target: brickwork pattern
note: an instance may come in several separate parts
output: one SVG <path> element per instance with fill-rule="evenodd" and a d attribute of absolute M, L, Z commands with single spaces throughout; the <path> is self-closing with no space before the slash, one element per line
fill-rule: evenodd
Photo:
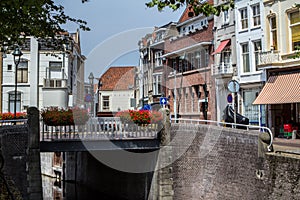
<path fill-rule="evenodd" d="M 26 151 L 28 144 L 28 130 L 27 126 L 23 125 L 19 125 L 15 126 L 4 126 L 0 127 L 0 145 L 2 153 L 4 160 L 4 167 L 2 171 L 6 178 L 10 183 L 10 190 L 15 191 L 20 191 L 17 193 L 22 194 L 22 199 L 28 199 L 27 192 L 28 183 L 26 179 L 27 175 L 26 168 L 26 162 L 28 161 L 28 157 Z M 17 198 L 19 197 L 14 197 Z"/>
<path fill-rule="evenodd" d="M 218 127 L 212 127 L 205 125 L 195 125 L 172 124 L 171 128 L 172 138 L 180 136 L 180 143 L 173 145 L 173 157 L 183 148 L 189 146 L 186 152 L 177 160 L 172 165 L 172 169 L 174 200 L 179 200 L 183 199 L 196 200 L 202 199 L 209 200 L 227 199 L 234 200 L 248 200 L 285 199 L 300 199 L 300 185 L 299 181 L 300 173 L 300 159 L 292 158 L 270 154 L 265 157 L 262 177 L 258 177 L 256 173 L 259 166 L 258 149 L 258 132 L 249 131 Z M 191 145 L 188 144 L 187 139 L 193 132 L 197 133 Z"/>

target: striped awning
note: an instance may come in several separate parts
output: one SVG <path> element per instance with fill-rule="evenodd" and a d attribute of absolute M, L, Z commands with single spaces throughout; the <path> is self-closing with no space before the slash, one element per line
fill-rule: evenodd
<path fill-rule="evenodd" d="M 254 104 L 274 104 L 295 103 L 300 102 L 300 73 L 293 73 L 291 74 L 285 74 L 273 76 L 270 76 L 267 82 L 253 103 Z"/>

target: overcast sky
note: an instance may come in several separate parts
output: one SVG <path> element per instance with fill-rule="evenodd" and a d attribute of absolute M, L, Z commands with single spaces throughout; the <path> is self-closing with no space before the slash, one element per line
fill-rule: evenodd
<path fill-rule="evenodd" d="M 107 65 L 138 65 L 138 47 L 137 43 L 146 32 L 153 30 L 153 26 L 161 26 L 172 21 L 177 22 L 184 9 L 174 12 L 168 8 L 161 12 L 158 12 L 156 7 L 154 8 L 148 8 L 144 5 L 149 0 L 105 0 L 90 0 L 82 5 L 81 0 L 57 0 L 55 1 L 64 6 L 66 12 L 69 16 L 79 18 L 87 21 L 88 25 L 91 29 L 89 32 L 81 31 L 81 44 L 82 54 L 87 57 L 86 66 L 86 73 L 93 72 L 95 77 L 99 77 L 99 76 Z M 77 24 L 71 24 L 65 27 L 70 32 L 74 32 L 77 28 Z M 104 55 L 103 51 L 108 55 Z"/>

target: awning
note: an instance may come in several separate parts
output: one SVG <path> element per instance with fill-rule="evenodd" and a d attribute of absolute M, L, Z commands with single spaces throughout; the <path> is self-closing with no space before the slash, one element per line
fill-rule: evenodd
<path fill-rule="evenodd" d="M 222 41 L 218 47 L 212 54 L 213 55 L 221 52 L 229 42 L 231 40 L 230 39 Z"/>
<path fill-rule="evenodd" d="M 291 103 L 295 103 L 300 102 L 300 73 L 295 73 L 291 74 L 286 74 L 274 76 L 270 76 L 267 82 L 253 103 L 254 104 L 276 104 Z"/>

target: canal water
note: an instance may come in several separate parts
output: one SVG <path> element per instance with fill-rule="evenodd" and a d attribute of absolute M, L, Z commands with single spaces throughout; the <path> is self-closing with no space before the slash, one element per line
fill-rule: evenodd
<path fill-rule="evenodd" d="M 64 182 L 60 181 L 55 178 L 43 175 L 42 177 L 43 193 L 43 199 L 46 200 L 85 200 L 89 199 L 102 200 L 112 200 L 112 198 L 104 195 L 104 194 L 99 191 L 91 190 L 93 189 L 86 187 L 88 186 L 68 182 Z M 118 200 L 116 199 L 114 198 L 114 200 Z"/>

